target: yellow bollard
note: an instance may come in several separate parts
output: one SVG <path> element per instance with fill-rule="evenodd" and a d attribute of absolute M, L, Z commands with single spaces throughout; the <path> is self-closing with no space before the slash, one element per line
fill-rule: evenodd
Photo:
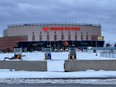
<path fill-rule="evenodd" d="M 19 55 L 17 55 L 17 59 L 19 59 Z"/>
<path fill-rule="evenodd" d="M 76 59 L 74 57 L 74 53 L 72 56 L 72 60 Z"/>
<path fill-rule="evenodd" d="M 21 55 L 17 54 L 19 55 L 15 55 L 15 59 L 21 59 Z"/>

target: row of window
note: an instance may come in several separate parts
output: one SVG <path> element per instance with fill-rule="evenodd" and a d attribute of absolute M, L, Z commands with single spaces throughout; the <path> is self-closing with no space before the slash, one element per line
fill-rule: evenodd
<path fill-rule="evenodd" d="M 53 33 L 56 34 L 56 31 Z M 85 33 L 88 35 L 88 32 Z M 49 34 L 48 30 L 47 33 L 48 34 Z M 70 34 L 70 30 L 68 33 Z M 42 34 L 42 32 L 39 33 Z M 77 34 L 77 32 L 74 33 Z M 80 33 L 83 34 L 83 32 Z M 63 30 L 62 33 L 63 35 Z M 34 33 L 34 32 L 33 31 L 33 33 Z"/>
<path fill-rule="evenodd" d="M 97 40 L 97 36 L 95 35 L 91 35 L 91 40 Z M 54 41 L 55 41 L 59 40 L 57 39 L 57 35 L 55 33 L 54 37 Z M 46 35 L 47 41 L 50 41 L 50 35 Z M 42 35 L 39 35 L 39 41 L 42 41 Z M 78 38 L 78 35 L 76 35 L 74 36 L 75 42 Z M 64 40 L 64 35 L 62 33 L 61 38 L 61 40 Z M 71 40 L 71 34 L 68 35 L 68 40 Z M 32 38 L 33 42 L 35 40 L 35 36 L 33 34 Z M 89 40 L 89 34 L 88 36 L 87 34 L 85 39 L 88 40 Z M 84 40 L 84 37 L 85 36 L 81 35 L 81 40 Z"/>

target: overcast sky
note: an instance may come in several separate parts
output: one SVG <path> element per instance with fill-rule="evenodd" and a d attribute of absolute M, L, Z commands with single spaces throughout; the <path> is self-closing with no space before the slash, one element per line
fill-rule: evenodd
<path fill-rule="evenodd" d="M 6 28 L 8 24 L 12 24 L 29 23 L 38 23 L 45 22 L 49 23 L 53 22 L 64 23 L 82 23 L 95 24 L 99 24 L 99 22 L 102 26 L 102 34 L 105 38 L 106 42 L 110 42 L 112 43 L 116 42 L 116 4 L 116 0 L 0 0 L 0 26 L 1 36 L 2 34 L 2 30 Z"/>

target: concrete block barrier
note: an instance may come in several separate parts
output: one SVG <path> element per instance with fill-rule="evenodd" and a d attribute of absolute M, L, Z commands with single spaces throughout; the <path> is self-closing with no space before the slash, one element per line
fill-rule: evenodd
<path fill-rule="evenodd" d="M 64 69 L 64 70 L 68 72 L 75 71 L 79 71 L 92 70 L 109 70 L 116 71 L 116 60 L 65 60 Z"/>
<path fill-rule="evenodd" d="M 15 69 L 17 71 L 21 70 L 28 71 L 47 71 L 47 61 L 16 61 L 12 60 L 14 61 L 0 61 L 0 69 Z"/>

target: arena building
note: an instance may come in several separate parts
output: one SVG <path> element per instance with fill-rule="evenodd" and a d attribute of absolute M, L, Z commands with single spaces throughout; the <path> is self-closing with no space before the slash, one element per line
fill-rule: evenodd
<path fill-rule="evenodd" d="M 25 50 L 32 51 L 39 50 L 37 51 L 41 50 L 46 47 L 50 46 L 52 49 L 53 50 L 58 50 L 62 49 L 65 50 L 69 48 L 71 46 L 75 46 L 77 48 L 83 49 L 89 47 L 103 47 L 104 43 L 103 36 L 101 34 L 101 26 L 100 24 L 96 25 L 90 24 L 61 24 L 57 23 L 55 24 L 26 24 L 14 25 L 10 25 L 4 30 L 3 37 L 0 38 L 0 47 L 1 49 L 6 48 L 12 51 L 14 46 L 22 47 L 24 51 Z"/>

